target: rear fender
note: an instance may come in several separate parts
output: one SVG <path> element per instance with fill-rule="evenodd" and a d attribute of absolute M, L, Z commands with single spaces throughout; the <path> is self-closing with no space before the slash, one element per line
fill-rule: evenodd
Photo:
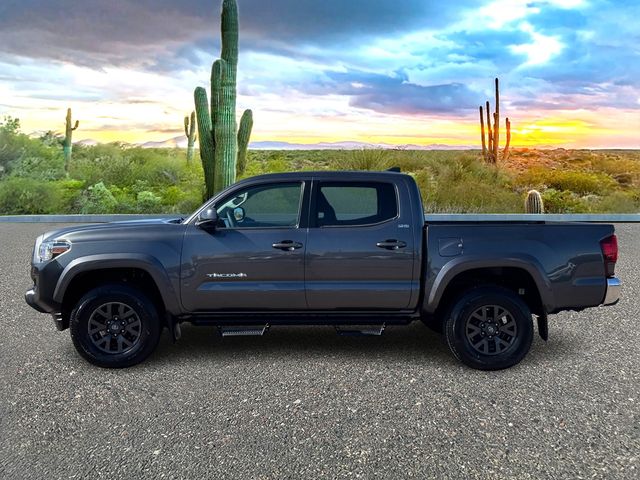
<path fill-rule="evenodd" d="M 430 289 L 427 293 L 424 309 L 427 313 L 434 313 L 448 286 L 460 274 L 474 269 L 504 267 L 519 268 L 529 273 L 533 279 L 540 295 L 545 311 L 554 311 L 555 303 L 551 284 L 539 262 L 533 256 L 523 255 L 516 257 L 490 257 L 470 256 L 458 257 L 446 263 L 439 271 Z"/>

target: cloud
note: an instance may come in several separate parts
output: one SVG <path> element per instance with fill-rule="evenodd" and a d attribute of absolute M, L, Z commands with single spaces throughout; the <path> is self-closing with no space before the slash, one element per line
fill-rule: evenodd
<path fill-rule="evenodd" d="M 220 0 L 195 0 L 187 2 L 172 0 L 84 0 L 80 3 L 76 0 L 36 0 L 4 1 L 0 5 L 0 53 L 37 58 L 45 58 L 98 67 L 105 64 L 121 66 L 139 65 L 150 59 L 146 57 L 180 49 L 179 58 L 191 63 L 199 61 L 190 45 L 195 42 L 218 42 Z M 384 0 L 308 0 L 239 0 L 239 5 L 243 43 L 250 48 L 273 48 L 282 51 L 293 51 L 300 45 L 321 45 L 345 42 L 353 44 L 378 36 L 399 33 L 419 27 L 436 27 L 455 18 L 459 9 L 474 2 L 466 0 L 448 6 L 421 0 L 406 0 L 399 2 Z"/>
<path fill-rule="evenodd" d="M 3 1 L 0 7 L 0 54 L 57 60 L 82 65 L 88 65 L 98 68 L 105 65 L 127 66 L 143 63 L 147 55 L 170 48 L 193 39 L 193 31 L 205 29 L 214 15 L 213 11 L 208 15 L 203 15 L 194 8 L 194 2 L 172 2 L 164 0 L 86 0 L 79 2 L 72 0 L 61 0 L 54 2 L 46 0 Z"/>
<path fill-rule="evenodd" d="M 354 107 L 372 110 L 383 113 L 394 114 L 448 114 L 476 108 L 478 93 L 459 83 L 426 86 L 410 83 L 406 74 L 399 72 L 393 75 L 387 75 L 355 71 L 346 72 L 325 72 L 326 80 L 308 89 L 314 93 L 346 95 L 350 97 L 350 105 Z"/>

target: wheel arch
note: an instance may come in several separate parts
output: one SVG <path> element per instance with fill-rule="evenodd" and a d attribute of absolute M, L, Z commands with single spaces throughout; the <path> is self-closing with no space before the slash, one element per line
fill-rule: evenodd
<path fill-rule="evenodd" d="M 77 301 L 85 292 L 102 284 L 112 282 L 125 282 L 145 292 L 154 302 L 161 312 L 166 312 L 172 315 L 178 315 L 180 311 L 178 299 L 167 273 L 160 262 L 152 256 L 144 255 L 133 255 L 127 256 L 106 254 L 83 257 L 74 260 L 67 265 L 60 276 L 55 288 L 53 298 L 63 306 L 63 320 L 73 306 L 74 300 Z"/>
<path fill-rule="evenodd" d="M 445 265 L 437 275 L 423 308 L 427 314 L 436 314 L 442 311 L 463 291 L 476 286 L 495 285 L 509 289 L 522 297 L 533 313 L 539 314 L 553 310 L 554 302 L 550 283 L 535 259 L 457 259 Z"/>

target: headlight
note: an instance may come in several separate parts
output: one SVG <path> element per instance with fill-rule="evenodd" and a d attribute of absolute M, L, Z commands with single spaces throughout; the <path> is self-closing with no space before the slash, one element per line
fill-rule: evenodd
<path fill-rule="evenodd" d="M 40 262 L 44 262 L 52 259 L 70 250 L 71 248 L 71 243 L 64 241 L 48 241 L 40 244 L 38 251 L 38 258 Z"/>

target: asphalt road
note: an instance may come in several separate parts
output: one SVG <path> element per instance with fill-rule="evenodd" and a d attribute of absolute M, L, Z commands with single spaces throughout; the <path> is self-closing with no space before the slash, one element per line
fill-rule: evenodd
<path fill-rule="evenodd" d="M 119 371 L 102 370 L 83 361 L 74 350 L 67 332 L 56 332 L 50 318 L 31 310 L 22 299 L 27 288 L 30 252 L 36 235 L 53 226 L 43 224 L 0 224 L 2 271 L 0 285 L 0 479 L 124 478 L 260 479 L 381 478 L 639 478 L 640 459 L 640 225 L 617 226 L 622 253 L 617 275 L 623 280 L 622 300 L 617 306 L 552 316 L 550 342 L 535 339 L 531 352 L 520 365 L 502 372 L 478 372 L 461 366 L 452 357 L 442 339 L 419 324 L 391 328 L 380 338 L 338 337 L 330 327 L 273 328 L 265 337 L 221 339 L 214 328 L 184 327 L 182 341 L 173 346 L 165 334 L 157 352 L 141 366 Z"/>

